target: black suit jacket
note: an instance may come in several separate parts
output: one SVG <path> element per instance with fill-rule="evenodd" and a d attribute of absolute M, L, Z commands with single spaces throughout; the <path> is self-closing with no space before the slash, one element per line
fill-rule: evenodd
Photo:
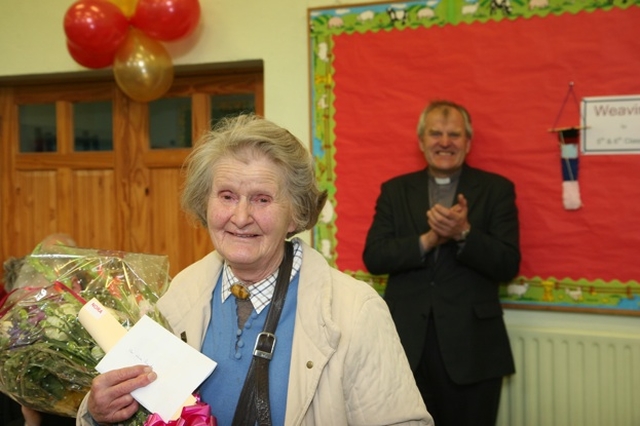
<path fill-rule="evenodd" d="M 394 178 L 382 184 L 381 192 L 377 201 L 374 219 L 367 236 L 363 259 L 368 270 L 374 274 L 389 274 L 385 296 L 412 368 L 416 368 L 423 352 L 429 316 L 433 317 L 444 362 L 451 379 L 458 384 L 469 384 L 514 373 L 515 369 L 498 293 L 498 283 L 510 281 L 518 273 L 520 261 L 518 217 L 513 183 L 504 177 L 464 165 L 462 170 L 456 194 L 462 193 L 468 201 L 468 219 L 471 225 L 471 231 L 463 245 L 452 241 L 440 246 L 437 257 L 431 252 L 424 256 L 420 253 L 419 236 L 429 230 L 426 215 L 429 205 L 427 169 Z"/>

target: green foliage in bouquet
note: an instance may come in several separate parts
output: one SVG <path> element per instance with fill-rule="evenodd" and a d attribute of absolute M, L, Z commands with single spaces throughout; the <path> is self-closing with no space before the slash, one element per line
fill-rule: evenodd
<path fill-rule="evenodd" d="M 40 288 L 21 288 L 14 291 L 5 303 L 0 318 L 0 390 L 25 406 L 36 408 L 40 411 L 69 416 L 74 416 L 79 404 L 90 385 L 95 374 L 94 367 L 104 354 L 77 320 L 77 314 L 83 304 L 60 285 Z"/>
<path fill-rule="evenodd" d="M 25 259 L 19 273 L 17 287 L 0 307 L 0 390 L 19 403 L 39 411 L 74 417 L 85 394 L 89 391 L 93 377 L 97 375 L 95 367 L 104 354 L 76 317 L 84 302 L 95 297 L 128 329 L 145 314 L 166 327 L 166 322 L 154 306 L 169 285 L 168 260 L 165 256 L 87 249 L 57 245 L 53 248 L 39 246 Z M 141 426 L 149 413 L 142 408 L 127 424 Z"/>

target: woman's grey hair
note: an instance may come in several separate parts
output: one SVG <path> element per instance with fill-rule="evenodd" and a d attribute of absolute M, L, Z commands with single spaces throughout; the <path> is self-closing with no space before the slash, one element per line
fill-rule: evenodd
<path fill-rule="evenodd" d="M 462 116 L 464 120 L 466 135 L 468 139 L 471 139 L 473 135 L 473 131 L 471 117 L 466 108 L 454 102 L 446 100 L 435 100 L 430 102 L 420 115 L 419 121 L 417 127 L 417 134 L 419 139 L 422 140 L 424 134 L 426 123 L 426 118 L 429 113 L 435 110 L 442 110 L 443 115 L 446 117 L 451 109 L 457 110 Z"/>
<path fill-rule="evenodd" d="M 297 227 L 287 237 L 312 228 L 316 224 L 327 197 L 327 192 L 320 190 L 317 184 L 312 157 L 309 152 L 298 139 L 285 129 L 272 122 L 252 114 L 224 118 L 200 139 L 185 161 L 186 171 L 186 178 L 181 197 L 182 208 L 187 212 L 193 214 L 203 226 L 207 227 L 207 208 L 217 164 L 222 159 L 230 157 L 245 160 L 257 154 L 265 156 L 281 169 L 285 182 L 285 192 L 292 206 L 294 221 Z"/>

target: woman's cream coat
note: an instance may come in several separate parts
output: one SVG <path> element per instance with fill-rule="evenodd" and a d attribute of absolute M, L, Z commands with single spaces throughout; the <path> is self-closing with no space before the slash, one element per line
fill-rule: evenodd
<path fill-rule="evenodd" d="M 318 252 L 303 243 L 303 258 L 298 293 L 298 304 L 294 331 L 285 425 L 422 425 L 433 425 L 416 385 L 385 302 L 371 287 L 331 267 Z M 199 351 L 211 316 L 210 299 L 222 266 L 222 260 L 215 251 L 179 273 L 174 279 L 168 291 L 157 303 L 176 335 L 187 339 L 188 343 Z"/>

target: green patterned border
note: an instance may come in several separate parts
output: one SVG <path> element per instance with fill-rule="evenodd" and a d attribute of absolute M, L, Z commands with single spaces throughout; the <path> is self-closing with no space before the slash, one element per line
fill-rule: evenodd
<path fill-rule="evenodd" d="M 601 9 L 640 7 L 640 0 L 482 0 L 469 2 L 462 0 L 435 0 L 431 1 L 392 2 L 349 5 L 342 5 L 338 7 L 309 9 L 311 88 L 312 152 L 316 162 L 316 172 L 321 186 L 328 191 L 329 196 L 327 206 L 313 232 L 313 244 L 335 267 L 337 255 L 335 215 L 332 209 L 336 204 L 335 167 L 335 129 L 333 98 L 333 35 L 423 28 L 468 23 L 522 19 L 567 13 L 590 12 Z M 500 287 L 500 298 L 506 306 L 527 309 L 551 309 L 632 315 L 640 315 L 640 284 L 636 281 L 622 282 L 615 280 L 608 282 L 597 280 L 593 281 L 519 276 L 512 283 Z M 370 284 L 380 293 L 385 293 L 386 276 L 375 276 L 363 271 L 343 271 Z"/>

